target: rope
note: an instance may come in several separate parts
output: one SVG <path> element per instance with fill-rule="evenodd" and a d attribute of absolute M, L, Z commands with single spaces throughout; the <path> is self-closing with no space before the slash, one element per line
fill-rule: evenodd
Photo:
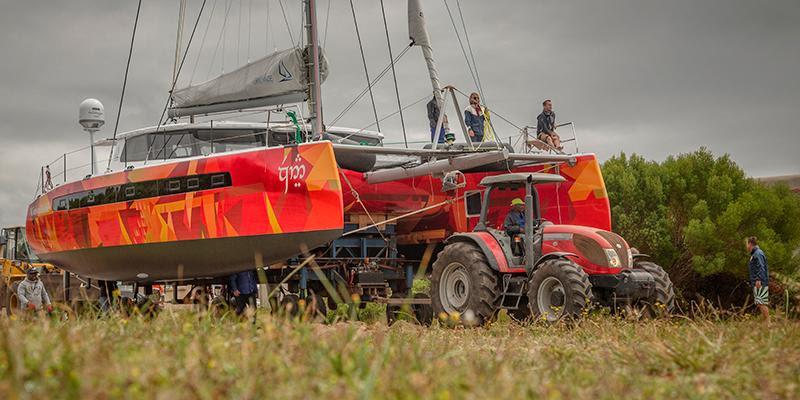
<path fill-rule="evenodd" d="M 250 62 L 250 58 L 252 35 L 252 0 L 249 0 L 248 19 L 248 33 L 247 54 L 247 58 L 246 62 L 248 63 Z"/>
<path fill-rule="evenodd" d="M 372 224 L 370 227 L 379 226 L 379 224 L 375 222 L 369 211 L 363 202 L 361 201 L 360 194 L 355 190 L 346 174 L 341 174 L 351 191 L 351 193 L 354 197 L 355 201 L 360 205 L 366 214 Z M 343 237 L 356 232 L 364 230 L 364 228 L 359 228 L 359 229 L 349 232 L 341 236 Z M 379 229 L 378 232 L 385 243 L 387 239 Z"/>
<path fill-rule="evenodd" d="M 357 103 L 368 91 L 370 87 L 375 85 L 389 70 L 392 67 L 388 64 L 377 77 L 369 84 L 367 88 L 364 89 L 336 116 L 329 125 L 333 125 L 346 114 L 349 110 L 353 108 Z M 408 46 L 395 58 L 394 63 L 396 63 L 407 53 L 411 46 Z"/>
<path fill-rule="evenodd" d="M 456 0 L 458 10 L 461 21 L 462 27 L 464 31 L 466 41 L 473 67 L 475 72 L 475 76 L 477 80 L 477 84 L 482 100 L 486 102 L 477 66 L 468 33 L 460 4 L 460 0 Z"/>
<path fill-rule="evenodd" d="M 157 124 L 155 132 L 158 132 L 158 130 L 162 124 L 164 116 L 168 107 L 173 92 L 183 67 L 189 50 L 195 34 L 207 0 L 203 0 L 195 22 L 180 64 L 170 88 L 169 94 L 163 108 L 158 124 Z"/>
<path fill-rule="evenodd" d="M 329 0 L 327 4 L 327 8 L 325 22 L 325 28 L 322 43 L 323 52 L 324 52 L 326 48 L 328 31 L 329 24 L 329 20 L 332 0 Z"/>
<path fill-rule="evenodd" d="M 418 104 L 421 102 L 430 98 L 430 95 L 426 94 L 421 98 L 412 103 L 409 104 L 402 108 L 403 111 Z M 398 114 L 401 111 L 396 111 L 387 115 L 380 119 L 381 122 Z M 361 128 L 360 128 L 358 132 L 362 132 L 375 124 L 370 124 Z M 425 141 L 421 143 L 429 143 L 429 141 Z M 409 143 L 416 143 L 414 142 L 406 142 Z M 396 143 L 399 144 L 401 143 Z"/>
<path fill-rule="evenodd" d="M 282 0 L 278 0 L 283 16 L 290 39 L 291 43 L 295 46 L 295 42 L 293 38 L 292 31 L 287 16 Z"/>
<path fill-rule="evenodd" d="M 464 194 L 451 199 L 417 210 L 395 217 L 376 223 L 370 218 L 373 223 L 372 225 L 366 226 L 343 234 L 342 237 L 383 225 L 411 216 L 433 209 L 437 208 L 442 206 L 451 204 L 459 200 L 464 198 Z"/>
<path fill-rule="evenodd" d="M 447 0 L 443 0 L 451 21 L 453 28 L 455 32 L 461 49 L 470 72 L 472 79 L 478 89 L 479 87 L 478 82 L 470 62 L 470 60 L 467 54 L 455 22 L 453 15 L 447 2 Z"/>
<path fill-rule="evenodd" d="M 355 30 L 359 46 L 360 53 L 364 69 L 366 80 L 374 116 L 377 127 L 378 132 L 381 131 L 377 113 L 376 106 L 374 98 L 367 65 L 364 52 L 357 19 L 355 10 L 354 5 L 352 0 L 350 0 L 350 6 L 352 13 Z"/>
<path fill-rule="evenodd" d="M 500 119 L 504 121 L 521 131 L 524 129 L 496 112 L 496 110 L 492 109 L 491 108 L 491 113 L 495 116 L 499 117 Z M 454 87 L 454 90 L 465 97 L 469 98 L 469 95 L 468 95 L 457 88 Z"/>
<path fill-rule="evenodd" d="M 272 24 L 270 22 L 271 18 L 270 17 L 270 5 L 271 1 L 267 0 L 266 5 L 266 21 L 265 19 L 266 24 L 265 29 L 265 54 L 269 54 L 269 41 L 270 33 L 272 28 Z"/>
<path fill-rule="evenodd" d="M 207 25 L 205 30 L 201 41 L 201 45 L 196 58 L 195 62 L 189 81 L 189 86 L 192 83 L 198 66 L 199 66 L 199 62 L 209 29 L 211 25 L 211 20 L 213 17 L 217 2 L 217 0 L 214 0 L 211 11 L 208 18 Z M 213 63 L 213 57 L 212 60 Z"/>
<path fill-rule="evenodd" d="M 123 106 L 124 97 L 131 60 L 138 23 L 141 8 L 142 0 L 139 0 L 137 8 L 129 50 L 123 82 L 118 110 L 112 140 L 115 140 L 117 135 L 121 113 Z M 110 159 L 107 167 L 108 169 L 110 166 Z M 113 152 L 113 146 L 112 148 L 112 154 Z"/>
<path fill-rule="evenodd" d="M 211 61 L 209 64 L 209 69 L 206 75 L 206 78 L 210 77 L 212 72 L 213 68 L 214 61 L 221 42 L 222 42 L 223 46 L 223 51 L 222 62 L 224 66 L 225 53 L 224 48 L 224 40 L 222 40 L 226 29 L 227 21 L 232 4 L 227 2 L 227 0 L 224 7 L 225 8 L 225 12 L 223 20 L 222 28 L 219 36 L 213 53 L 212 54 Z"/>
<path fill-rule="evenodd" d="M 390 62 L 394 84 L 397 101 L 398 108 L 400 116 L 401 124 L 405 146 L 408 149 L 408 144 L 406 130 L 403 116 L 402 112 L 402 108 L 396 74 L 395 68 L 395 64 L 393 60 L 393 56 L 391 44 L 386 17 L 384 5 L 384 1 L 382 0 L 380 1 L 384 27 L 386 35 L 387 44 L 390 58 Z"/>
<path fill-rule="evenodd" d="M 241 37 L 242 15 L 242 0 L 239 0 L 238 7 L 238 22 L 237 26 L 236 57 L 236 63 L 240 65 L 240 47 Z"/>

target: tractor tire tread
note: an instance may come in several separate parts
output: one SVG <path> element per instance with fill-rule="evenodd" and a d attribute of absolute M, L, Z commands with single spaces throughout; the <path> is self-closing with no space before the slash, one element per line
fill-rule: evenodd
<path fill-rule="evenodd" d="M 558 274 L 554 271 L 562 271 L 566 281 L 564 289 L 571 293 L 571 307 L 564 310 L 564 316 L 573 317 L 579 317 L 585 308 L 589 307 L 594 302 L 594 296 L 588 274 L 581 267 L 570 260 L 559 258 L 545 261 L 537 267 L 532 276 L 531 281 L 528 286 L 528 303 L 531 311 L 531 315 L 536 316 L 540 315 L 537 309 L 533 309 L 536 302 L 536 291 L 538 288 L 533 284 L 537 271 L 547 271 L 546 273 Z"/>
<path fill-rule="evenodd" d="M 435 313 L 443 311 L 438 294 L 442 271 L 453 260 L 463 260 L 472 280 L 476 284 L 475 291 L 478 295 L 477 300 L 471 303 L 471 309 L 480 325 L 491 320 L 495 313 L 497 300 L 500 292 L 497 274 L 490 268 L 485 254 L 474 244 L 466 242 L 455 242 L 445 246 L 434 263 L 431 282 L 432 294 L 432 305 Z"/>
<path fill-rule="evenodd" d="M 675 307 L 675 297 L 674 286 L 666 271 L 660 266 L 650 261 L 638 261 L 634 263 L 634 268 L 643 270 L 650 273 L 655 278 L 655 301 L 665 305 L 667 312 L 672 312 Z"/>

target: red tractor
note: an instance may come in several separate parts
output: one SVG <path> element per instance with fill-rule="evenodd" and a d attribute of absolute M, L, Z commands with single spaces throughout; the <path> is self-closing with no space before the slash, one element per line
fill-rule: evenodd
<path fill-rule="evenodd" d="M 578 316 L 592 304 L 614 307 L 637 307 L 649 313 L 670 312 L 675 305 L 673 285 L 667 273 L 659 266 L 647 260 L 647 256 L 633 252 L 624 239 L 615 233 L 585 226 L 557 225 L 541 219 L 536 184 L 564 182 L 561 175 L 537 173 L 512 173 L 485 177 L 479 185 L 485 187 L 479 223 L 472 232 L 455 234 L 447 239 L 433 266 L 431 288 L 432 305 L 435 313 L 457 313 L 480 324 L 490 319 L 502 308 L 517 318 L 532 316 L 553 321 L 565 316 Z M 486 224 L 491 195 L 496 191 L 519 190 L 525 188 L 523 234 L 509 234 L 503 229 L 494 229 Z"/>

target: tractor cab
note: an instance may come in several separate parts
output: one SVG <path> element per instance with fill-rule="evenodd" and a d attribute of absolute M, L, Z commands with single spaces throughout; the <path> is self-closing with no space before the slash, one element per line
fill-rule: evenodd
<path fill-rule="evenodd" d="M 531 271 L 536 263 L 542 255 L 542 249 L 543 227 L 552 223 L 542 218 L 536 185 L 540 184 L 564 182 L 565 178 L 559 175 L 540 173 L 511 173 L 501 175 L 489 176 L 482 179 L 480 185 L 486 188 L 479 221 L 474 230 L 476 232 L 487 232 L 497 239 L 503 249 L 508 249 L 507 259 L 515 266 L 524 267 L 527 271 Z M 523 231 L 518 233 L 509 233 L 502 227 L 496 229 L 491 227 L 487 220 L 492 197 L 501 191 L 519 191 L 523 187 L 525 191 L 524 202 L 524 218 Z"/>

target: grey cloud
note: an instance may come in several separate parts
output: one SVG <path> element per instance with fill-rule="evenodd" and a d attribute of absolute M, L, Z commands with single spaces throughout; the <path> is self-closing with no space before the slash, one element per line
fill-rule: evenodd
<path fill-rule="evenodd" d="M 798 113 L 800 109 L 800 4 L 795 0 L 755 2 L 745 0 L 667 1 L 648 0 L 562 1 L 499 0 L 493 2 L 462 0 L 461 4 L 489 107 L 519 125 L 532 124 L 544 98 L 553 98 L 560 121 L 576 121 L 581 150 L 596 152 L 603 159 L 624 150 L 656 159 L 706 146 L 718 154 L 728 153 L 754 177 L 800 172 Z M 108 120 L 104 135 L 112 132 L 136 3 L 83 0 L 64 2 L 0 0 L 0 188 L 0 225 L 22 224 L 42 162 L 48 162 L 64 152 L 85 145 L 86 138 L 75 122 L 78 103 L 85 97 L 97 97 L 105 103 Z M 277 0 L 270 0 L 270 23 L 266 25 L 267 0 L 252 0 L 252 19 L 248 19 L 249 0 L 234 1 L 229 15 L 224 56 L 221 45 L 211 62 L 221 25 L 224 0 L 207 0 L 208 9 L 216 7 L 207 35 L 203 16 L 180 83 L 201 81 L 221 71 L 223 59 L 227 71 L 246 60 L 246 38 L 250 37 L 250 57 L 257 57 L 273 47 L 289 47 L 288 35 Z M 157 123 L 165 100 L 172 68 L 177 1 L 144 1 L 120 128 L 124 131 Z M 348 1 L 332 0 L 325 46 L 332 72 L 323 89 L 326 120 L 332 119 L 365 85 Z M 424 6 L 442 79 L 468 92 L 475 89 L 446 10 L 442 1 L 425 1 Z M 378 1 L 355 0 L 370 73 L 374 76 L 389 62 Z M 430 87 L 419 49 L 413 49 L 396 65 L 402 103 L 407 104 L 430 94 Z M 395 55 L 407 45 L 405 1 L 386 0 L 388 22 Z M 425 141 L 427 128 L 423 102 L 404 112 L 410 141 Z M 380 116 L 397 110 L 390 74 L 374 89 Z M 337 124 L 361 127 L 373 122 L 371 106 L 366 97 Z M 284 0 L 295 39 L 300 35 L 300 1 Z M 381 123 L 389 142 L 402 142 L 399 117 Z M 516 128 L 495 119 L 501 136 L 516 135 Z M 192 0 L 187 15 L 187 34 L 201 1 Z M 319 21 L 324 25 L 328 1 L 319 0 Z M 195 70 L 200 42 L 205 33 L 206 38 Z M 457 16 L 456 0 L 447 1 Z M 242 40 L 234 40 L 241 28 Z"/>

